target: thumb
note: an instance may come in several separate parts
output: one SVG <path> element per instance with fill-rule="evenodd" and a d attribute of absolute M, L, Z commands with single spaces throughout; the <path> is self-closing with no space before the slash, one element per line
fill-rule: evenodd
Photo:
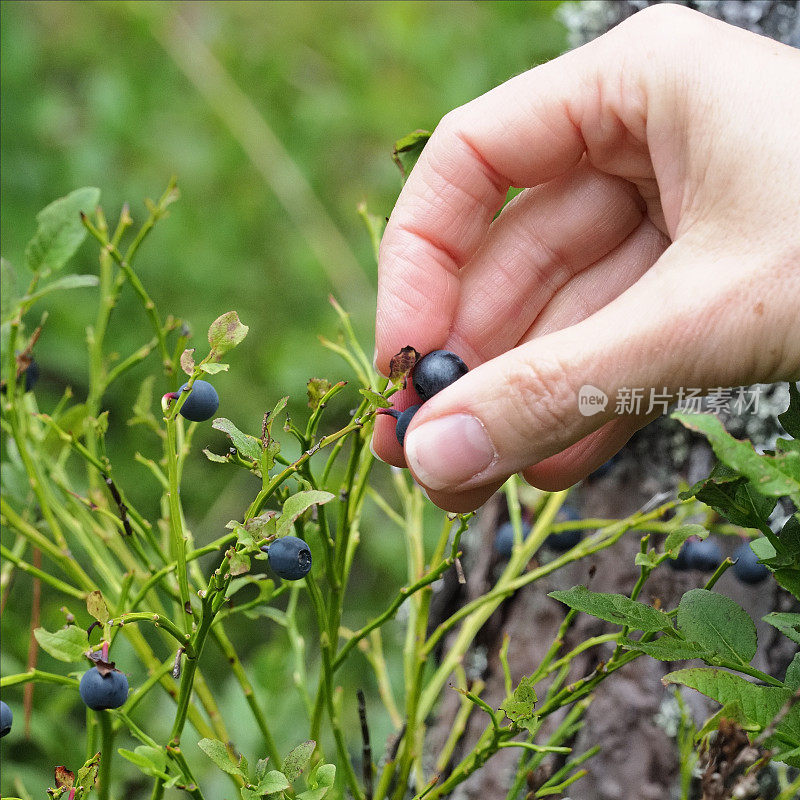
<path fill-rule="evenodd" d="M 615 418 L 631 433 L 681 398 L 680 390 L 694 389 L 698 395 L 713 386 L 730 386 L 780 378 L 785 365 L 764 362 L 775 328 L 762 307 L 753 314 L 754 275 L 739 262 L 715 259 L 714 268 L 706 271 L 697 262 L 712 259 L 687 257 L 687 249 L 674 243 L 638 282 L 609 305 L 574 326 L 529 341 L 481 365 L 424 404 L 414 418 L 405 439 L 405 460 L 418 482 L 437 492 L 464 492 L 507 477 L 560 452 Z M 618 399 L 629 399 L 622 408 Z"/>

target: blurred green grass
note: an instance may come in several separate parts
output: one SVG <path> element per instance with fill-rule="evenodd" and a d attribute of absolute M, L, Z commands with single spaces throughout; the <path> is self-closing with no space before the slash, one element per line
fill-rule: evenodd
<path fill-rule="evenodd" d="M 308 377 L 350 378 L 348 367 L 318 344 L 317 335 L 335 336 L 336 318 L 326 299 L 331 291 L 346 305 L 367 352 L 371 349 L 376 271 L 369 240 L 355 209 L 363 200 L 376 215 L 388 215 L 400 188 L 400 176 L 390 158 L 393 141 L 414 128 L 433 128 L 446 112 L 566 48 L 565 29 L 553 16 L 558 2 L 5 2 L 0 3 L 0 234 L 4 258 L 20 264 L 39 209 L 78 186 L 97 185 L 110 220 L 127 200 L 137 223 L 146 217 L 142 198 L 158 196 L 172 173 L 178 176 L 182 197 L 143 247 L 136 267 L 163 315 L 171 313 L 189 322 L 201 353 L 208 324 L 222 312 L 235 308 L 251 332 L 231 357 L 231 372 L 214 377 L 222 399 L 219 414 L 256 433 L 264 411 L 288 393 L 292 413 L 302 418 Z M 36 400 L 48 411 L 69 384 L 82 399 L 88 375 L 84 339 L 95 313 L 96 289 L 51 295 L 27 321 L 33 328 L 43 307 L 51 312 L 35 353 L 43 369 Z M 208 463 L 198 452 L 187 465 L 182 497 L 198 543 L 212 538 L 250 499 L 256 485 L 246 475 Z M 144 512 L 156 515 L 155 492 L 145 469 L 131 460 L 136 449 L 158 459 L 159 443 L 125 424 L 142 378 L 158 370 L 153 356 L 126 377 L 106 398 L 111 412 L 110 453 L 117 477 Z M 355 625 L 387 588 L 402 580 L 403 542 L 366 519 L 362 528 L 362 569 L 355 570 L 350 604 Z M 149 339 L 149 326 L 132 293 L 126 290 L 112 321 L 110 346 L 125 355 Z M 260 664 L 280 677 L 287 668 L 282 637 L 271 638 L 268 623 L 233 636 L 244 650 L 255 649 Z M 209 63 L 221 67 L 262 118 L 255 129 L 241 118 L 233 95 L 222 91 L 213 107 L 202 90 Z M 27 609 L 12 604 L 5 612 L 6 631 L 15 631 L 3 644 L 3 674 L 23 668 L 26 648 Z M 82 755 L 80 739 L 68 732 L 82 721 L 68 716 L 48 726 L 34 715 L 34 738 L 60 742 L 64 762 L 75 766 Z M 19 741 L 4 747 L 29 787 L 40 787 L 48 757 Z M 264 146 L 263 125 L 273 133 L 280 147 L 258 166 L 244 148 Z M 97 248 L 87 242 L 72 267 L 77 272 L 95 272 Z M 224 436 L 204 426 L 195 444 L 222 452 L 227 446 Z M 351 395 L 330 407 L 330 425 L 342 424 L 355 401 Z M 63 621 L 56 607 L 44 609 L 42 623 L 55 627 Z M 195 69 L 193 81 L 175 61 L 181 51 Z M 209 62 L 184 31 L 185 24 L 211 53 Z M 20 575 L 13 595 L 29 597 L 29 582 Z M 313 197 L 292 177 L 291 168 L 299 170 Z M 378 741 L 388 733 L 385 723 L 375 720 Z M 56 694 L 45 687 L 37 690 L 44 699 Z M 295 744 L 290 723 L 285 743 Z"/>
<path fill-rule="evenodd" d="M 346 304 L 366 349 L 371 345 L 376 267 L 356 207 L 365 200 L 373 214 L 388 215 L 401 185 L 390 156 L 393 141 L 413 128 L 433 128 L 444 113 L 565 48 L 564 28 L 553 18 L 556 2 L 204 2 L 164 3 L 2 2 L 1 231 L 3 256 L 17 263 L 34 228 L 34 214 L 51 200 L 81 185 L 98 185 L 109 218 L 128 200 L 136 220 L 144 219 L 143 198 L 158 196 L 170 175 L 177 174 L 183 196 L 140 253 L 138 269 L 161 310 L 188 321 L 201 348 L 207 325 L 221 312 L 235 308 L 252 330 L 245 346 L 236 352 L 231 373 L 216 378 L 223 399 L 220 413 L 252 428 L 281 395 L 292 395 L 296 413 L 304 402 L 304 385 L 309 376 L 348 377 L 346 367 L 317 343 L 317 333 L 333 334 L 336 321 L 326 299 L 331 290 Z M 303 195 L 284 174 L 287 158 L 273 158 L 266 166 L 278 180 L 266 181 L 229 127 L 235 103 L 223 92 L 215 111 L 197 87 L 176 64 L 173 56 L 184 46 L 195 69 L 203 73 L 202 58 L 183 32 L 185 24 L 204 42 L 217 64 L 248 98 L 308 184 L 343 245 L 338 259 L 318 258 L 301 216 L 316 227 L 315 207 L 299 208 L 289 217 L 275 190 Z M 55 298 L 37 353 L 44 371 L 39 393 L 56 398 L 69 383 L 81 398 L 88 373 L 82 342 L 94 313 L 95 291 L 83 290 Z M 150 337 L 144 315 L 128 291 L 112 324 L 112 347 L 125 355 Z M 128 414 L 137 385 L 155 366 L 147 360 L 108 397 L 113 422 Z M 138 432 L 119 426 L 113 438 L 121 461 L 138 445 Z M 95 271 L 96 248 L 86 244 L 75 270 Z"/>

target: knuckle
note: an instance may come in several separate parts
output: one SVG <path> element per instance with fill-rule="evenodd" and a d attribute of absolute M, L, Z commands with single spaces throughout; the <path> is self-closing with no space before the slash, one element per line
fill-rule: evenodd
<path fill-rule="evenodd" d="M 686 7 L 670 3 L 660 3 L 648 6 L 627 18 L 618 26 L 619 32 L 634 29 L 640 32 L 644 30 L 654 34 L 667 35 L 669 31 L 674 31 L 676 25 L 682 28 L 703 17 L 698 13 Z"/>

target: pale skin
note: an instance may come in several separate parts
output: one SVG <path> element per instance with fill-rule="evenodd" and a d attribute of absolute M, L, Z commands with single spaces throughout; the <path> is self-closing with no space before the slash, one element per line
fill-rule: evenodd
<path fill-rule="evenodd" d="M 443 117 L 405 185 L 381 242 L 376 330 L 376 366 L 387 374 L 390 358 L 407 344 L 424 353 L 443 347 L 461 355 L 471 372 L 426 403 L 413 420 L 401 449 L 389 417 L 378 418 L 372 448 L 387 463 L 408 467 L 436 504 L 454 512 L 481 506 L 509 475 L 519 472 L 533 485 L 550 490 L 568 487 L 604 462 L 662 409 L 636 415 L 617 415 L 613 399 L 624 386 L 663 389 L 727 387 L 800 378 L 800 52 L 678 6 L 650 7 L 593 42 L 511 80 Z M 577 395 L 583 385 L 599 387 L 612 399 L 605 411 L 592 416 L 579 414 Z M 495 218 L 511 186 L 528 187 Z M 394 397 L 400 409 L 416 401 L 407 389 Z"/>

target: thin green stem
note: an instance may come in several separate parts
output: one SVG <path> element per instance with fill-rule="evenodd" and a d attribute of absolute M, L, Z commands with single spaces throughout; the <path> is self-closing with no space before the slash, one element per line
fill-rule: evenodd
<path fill-rule="evenodd" d="M 88 593 L 72 586 L 59 579 L 52 576 L 48 573 L 29 564 L 3 545 L 0 545 L 0 555 L 7 561 L 12 563 L 25 572 L 41 580 L 57 590 L 63 593 L 84 601 Z"/>
<path fill-rule="evenodd" d="M 113 754 L 114 731 L 107 710 L 96 711 L 96 717 L 98 721 L 101 733 L 101 754 L 98 777 L 98 800 L 109 800 L 110 794 Z"/>
<path fill-rule="evenodd" d="M 165 455 L 168 463 L 169 497 L 169 523 L 171 539 L 171 556 L 175 559 L 181 606 L 181 617 L 183 621 L 183 628 L 185 632 L 191 632 L 191 611 L 186 558 L 186 541 L 183 529 L 183 519 L 179 491 L 177 456 L 176 445 L 176 424 L 173 417 L 167 415 L 165 419 L 167 434 Z"/>
<path fill-rule="evenodd" d="M 74 678 L 47 672 L 36 669 L 31 669 L 26 672 L 10 675 L 0 678 L 0 688 L 5 688 L 10 686 L 28 683 L 49 683 L 67 686 L 78 689 L 78 680 Z"/>

